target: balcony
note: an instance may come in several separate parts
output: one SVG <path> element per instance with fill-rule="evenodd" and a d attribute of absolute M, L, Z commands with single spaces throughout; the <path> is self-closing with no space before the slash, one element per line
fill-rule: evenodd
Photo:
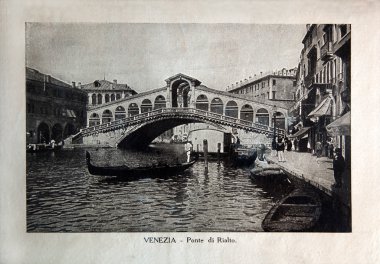
<path fill-rule="evenodd" d="M 327 62 L 333 59 L 334 58 L 333 47 L 332 42 L 331 41 L 327 41 L 321 48 L 321 59 L 325 62 Z"/>

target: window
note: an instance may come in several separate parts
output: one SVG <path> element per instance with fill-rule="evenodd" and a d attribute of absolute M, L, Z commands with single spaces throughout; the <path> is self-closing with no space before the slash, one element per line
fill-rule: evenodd
<path fill-rule="evenodd" d="M 267 92 L 267 97 L 269 100 L 269 92 Z"/>
<path fill-rule="evenodd" d="M 272 81 L 272 85 L 275 86 L 276 84 L 276 80 L 274 78 Z"/>
<path fill-rule="evenodd" d="M 296 87 L 297 83 L 297 81 L 293 81 L 293 87 Z"/>
<path fill-rule="evenodd" d="M 272 91 L 272 99 L 276 99 L 276 92 L 274 91 Z"/>

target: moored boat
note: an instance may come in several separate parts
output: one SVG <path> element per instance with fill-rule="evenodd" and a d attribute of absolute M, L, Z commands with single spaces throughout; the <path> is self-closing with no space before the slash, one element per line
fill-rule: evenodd
<path fill-rule="evenodd" d="M 268 213 L 262 223 L 262 227 L 264 231 L 275 232 L 287 232 L 310 231 L 315 227 L 318 222 L 321 215 L 322 207 L 319 195 L 313 191 L 305 189 L 297 189 L 277 203 Z"/>
<path fill-rule="evenodd" d="M 175 175 L 187 169 L 193 165 L 197 160 L 197 158 L 189 162 L 177 164 L 160 164 L 142 167 L 136 167 L 132 168 L 124 165 L 120 166 L 96 166 L 91 163 L 91 158 L 90 153 L 86 150 L 86 160 L 88 168 L 89 173 L 93 175 L 108 176 L 115 176 L 124 178 L 129 179 L 141 178 L 146 177 L 158 177 L 162 176 Z"/>
<path fill-rule="evenodd" d="M 288 178 L 287 177 L 281 169 L 280 167 L 279 167 L 275 164 L 268 164 L 265 160 L 261 161 L 256 159 L 255 164 L 255 168 L 253 168 L 250 172 L 251 177 L 255 180 L 267 182 L 270 182 L 278 180 L 285 180 Z"/>

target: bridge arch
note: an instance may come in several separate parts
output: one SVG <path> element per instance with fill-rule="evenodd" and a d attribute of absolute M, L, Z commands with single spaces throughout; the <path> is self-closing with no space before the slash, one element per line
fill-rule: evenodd
<path fill-rule="evenodd" d="M 253 116 L 254 112 L 252 106 L 248 104 L 246 104 L 242 106 L 240 113 L 240 119 L 248 121 L 253 122 Z"/>
<path fill-rule="evenodd" d="M 277 111 L 276 113 L 275 111 L 276 119 L 276 128 L 285 129 L 286 121 L 284 113 L 283 113 L 279 111 Z M 272 126 L 274 126 L 274 118 L 272 118 Z"/>
<path fill-rule="evenodd" d="M 152 104 L 151 100 L 147 99 L 144 99 L 141 104 L 141 113 L 143 113 L 152 111 Z"/>
<path fill-rule="evenodd" d="M 103 111 L 102 116 L 102 124 L 111 122 L 113 118 L 112 112 L 108 109 L 107 109 Z"/>
<path fill-rule="evenodd" d="M 201 94 L 197 97 L 196 102 L 196 108 L 199 109 L 206 111 L 208 111 L 209 108 L 209 104 L 207 96 L 203 94 Z"/>
<path fill-rule="evenodd" d="M 116 106 L 115 113 L 115 120 L 122 119 L 126 117 L 126 111 L 124 107 L 122 106 L 118 106 L 117 108 Z"/>
<path fill-rule="evenodd" d="M 213 98 L 210 105 L 210 111 L 216 113 L 223 115 L 224 113 L 223 105 L 223 101 L 218 97 L 214 98 Z"/>
<path fill-rule="evenodd" d="M 98 114 L 96 113 L 92 113 L 90 116 L 89 120 L 89 124 L 90 128 L 92 126 L 100 125 L 100 118 Z"/>
<path fill-rule="evenodd" d="M 139 108 L 137 104 L 135 103 L 131 103 L 130 105 L 129 103 L 128 110 L 128 116 L 132 116 L 140 114 L 139 113 Z"/>
<path fill-rule="evenodd" d="M 232 100 L 230 101 L 228 101 L 226 105 L 225 111 L 225 115 L 228 116 L 236 118 L 238 118 L 238 106 L 236 102 Z"/>
<path fill-rule="evenodd" d="M 154 110 L 164 108 L 166 108 L 166 100 L 164 96 L 163 95 L 159 95 L 155 98 L 154 105 Z"/>

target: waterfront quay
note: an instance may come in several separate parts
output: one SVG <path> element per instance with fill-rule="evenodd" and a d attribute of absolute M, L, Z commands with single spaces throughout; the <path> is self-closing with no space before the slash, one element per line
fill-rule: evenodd
<path fill-rule="evenodd" d="M 334 208 L 335 206 L 341 213 L 347 217 L 351 212 L 350 174 L 347 169 L 343 177 L 343 183 L 341 188 L 334 188 L 335 181 L 334 179 L 333 160 L 326 157 L 318 157 L 306 152 L 301 152 L 287 151 L 285 154 L 285 162 L 279 162 L 277 156 L 266 156 L 268 163 L 275 163 L 288 177 L 292 181 L 297 185 L 310 185 L 318 190 L 327 197 L 332 199 Z"/>

